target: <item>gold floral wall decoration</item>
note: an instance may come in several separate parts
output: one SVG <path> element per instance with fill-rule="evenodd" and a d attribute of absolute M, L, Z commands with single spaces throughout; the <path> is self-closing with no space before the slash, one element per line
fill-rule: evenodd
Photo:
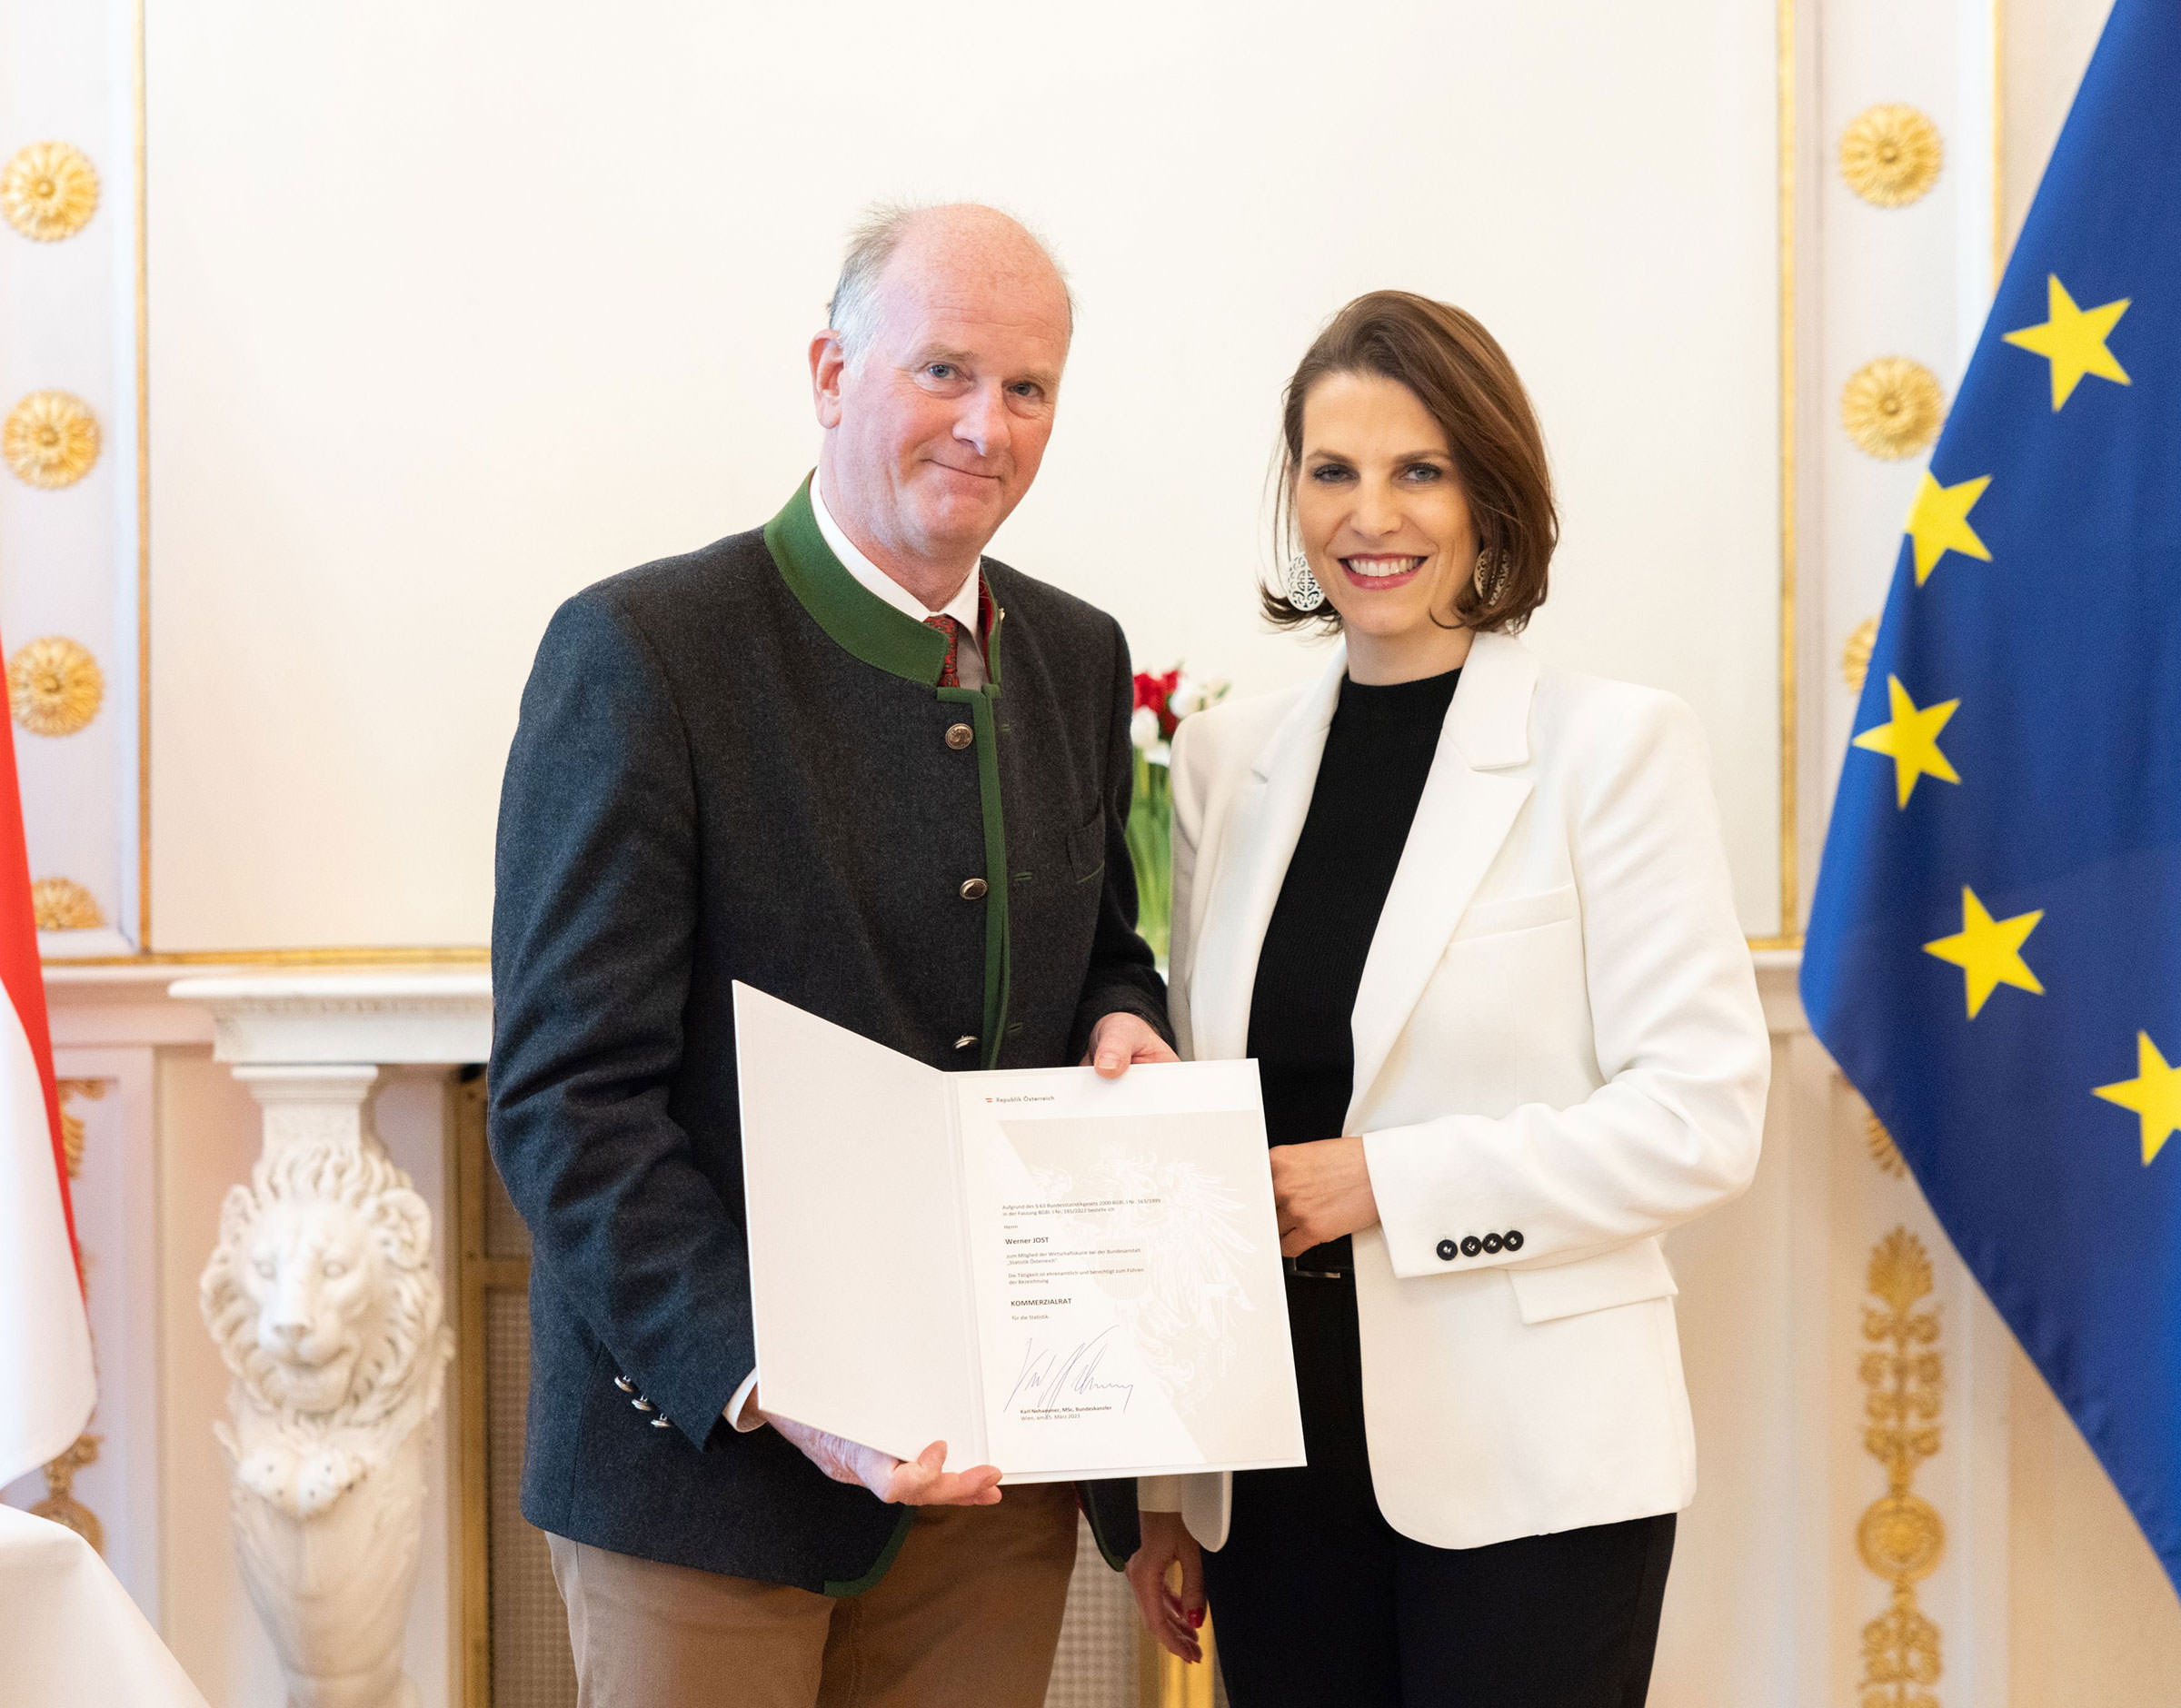
<path fill-rule="evenodd" d="M 1936 440 L 1944 419 L 1943 392 L 1937 377 L 1922 364 L 1906 357 L 1886 356 L 1864 363 L 1847 382 L 1840 401 L 1842 424 L 1857 447 L 1877 459 L 1897 460 L 1925 450 Z"/>
<path fill-rule="evenodd" d="M 78 1097 L 95 1101 L 104 1097 L 108 1081 L 93 1078 L 61 1078 L 56 1081 L 56 1095 L 60 1107 L 65 1166 L 71 1180 L 80 1177 L 86 1136 L 85 1117 L 72 1109 L 73 1101 Z"/>
<path fill-rule="evenodd" d="M 31 886 L 35 926 L 38 930 L 95 929 L 106 923 L 95 899 L 89 890 L 65 877 L 49 877 L 35 880 Z"/>
<path fill-rule="evenodd" d="M 1864 1512 L 1857 1530 L 1857 1548 L 1866 1566 L 1891 1586 L 1887 1609 L 1863 1627 L 1860 1708 L 1939 1708 L 1930 1690 L 1942 1674 L 1940 1630 L 1918 1607 L 1915 1585 L 1934 1572 L 1944 1554 L 1945 1530 L 1939 1513 L 1912 1490 L 1917 1469 L 1940 1450 L 1943 1375 L 1937 1312 L 1917 1306 L 1934 1291 L 1931 1264 L 1920 1239 L 1898 1226 L 1873 1247 L 1866 1286 L 1881 1304 L 1865 1306 L 1860 1377 L 1867 1389 L 1865 1447 L 1885 1468 L 1887 1490 Z"/>
<path fill-rule="evenodd" d="M 94 720 L 103 700 L 104 679 L 91 652 L 65 637 L 50 636 L 34 640 L 16 650 L 5 667 L 12 713 L 19 725 L 31 733 L 51 737 L 67 736 L 82 730 Z"/>
<path fill-rule="evenodd" d="M 100 433 L 95 416 L 81 400 L 64 392 L 49 391 L 26 394 L 0 423 L 0 452 L 15 473 L 28 484 L 48 490 L 66 487 L 83 477 L 95 464 L 100 450 Z"/>
<path fill-rule="evenodd" d="M 1906 1178 L 1907 1172 L 1906 1162 L 1892 1137 L 1875 1113 L 1866 1113 L 1866 1143 L 1867 1151 L 1874 1164 L 1881 1172 L 1897 1178 Z"/>
<path fill-rule="evenodd" d="M 100 185 L 95 169 L 82 153 L 65 143 L 49 141 L 31 144 L 19 150 L 0 170 L 0 214 L 20 234 L 39 242 L 55 242 L 73 236 L 89 222 L 98 204 Z"/>
<path fill-rule="evenodd" d="M 1843 648 L 1841 669 L 1843 679 L 1851 690 L 1859 693 L 1867 678 L 1869 662 L 1874 651 L 1879 620 L 1876 616 L 1864 619 L 1850 633 Z"/>
<path fill-rule="evenodd" d="M 1867 109 L 1847 126 L 1839 144 L 1839 167 L 1851 190 L 1867 202 L 1883 208 L 1912 204 L 1928 192 L 1939 175 L 1944 157 L 1940 134 L 1929 118 L 1913 105 L 1884 103 Z"/>
<path fill-rule="evenodd" d="M 103 1524 L 93 1512 L 74 1496 L 73 1485 L 76 1474 L 96 1461 L 103 1436 L 87 1432 L 43 1468 L 48 1495 L 29 1508 L 32 1514 L 61 1524 L 79 1534 L 95 1551 L 103 1554 L 104 1540 Z"/>

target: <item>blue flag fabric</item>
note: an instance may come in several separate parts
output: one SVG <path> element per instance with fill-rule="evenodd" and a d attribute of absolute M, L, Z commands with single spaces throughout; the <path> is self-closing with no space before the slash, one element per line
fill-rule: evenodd
<path fill-rule="evenodd" d="M 1801 991 L 1814 1030 L 1891 1133 L 1954 1245 L 2096 1451 L 2176 1586 L 2181 1586 L 2181 2 L 2116 0 L 1913 507 L 1844 763 L 1807 935 Z"/>

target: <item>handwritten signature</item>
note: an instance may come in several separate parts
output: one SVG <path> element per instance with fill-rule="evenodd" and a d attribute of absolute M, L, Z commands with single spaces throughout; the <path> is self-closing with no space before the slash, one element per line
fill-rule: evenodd
<path fill-rule="evenodd" d="M 1110 1327 L 1062 1355 L 1058 1350 L 1041 1348 L 1034 1337 L 1027 1341 L 1021 1367 L 1004 1404 L 1013 1406 L 1018 1395 L 1028 1394 L 1020 1410 L 1030 1413 L 1058 1409 L 1071 1398 L 1109 1394 L 1120 1395 L 1120 1409 L 1127 1411 L 1135 1385 L 1100 1379 L 1100 1369 L 1110 1348 L 1106 1344 L 1118 1327 Z"/>

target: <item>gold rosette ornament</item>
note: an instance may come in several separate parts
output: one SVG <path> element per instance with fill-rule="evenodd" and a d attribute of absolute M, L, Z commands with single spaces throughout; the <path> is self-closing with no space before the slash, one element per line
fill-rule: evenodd
<path fill-rule="evenodd" d="M 1839 144 L 1839 167 L 1849 187 L 1866 201 L 1880 207 L 1897 207 L 1914 203 L 1928 192 L 1939 175 L 1944 154 L 1939 132 L 1928 117 L 1913 105 L 1883 103 L 1867 109 L 1847 126 Z"/>
<path fill-rule="evenodd" d="M 75 641 L 61 637 L 43 637 L 25 644 L 7 661 L 6 675 L 12 711 L 16 722 L 32 733 L 47 737 L 74 734 L 93 721 L 103 699 L 103 678 L 93 654 Z"/>
<path fill-rule="evenodd" d="M 1944 417 L 1943 392 L 1934 373 L 1910 358 L 1887 356 L 1867 362 L 1848 379 L 1841 397 L 1842 425 L 1859 450 L 1880 460 L 1898 460 L 1924 450 L 1937 439 Z"/>
<path fill-rule="evenodd" d="M 96 171 L 83 153 L 62 142 L 40 142 L 22 147 L 0 170 L 0 213 L 18 233 L 38 242 L 55 242 L 73 236 L 89 222 L 98 204 L 100 185 Z"/>
<path fill-rule="evenodd" d="M 1841 665 L 1842 678 L 1852 690 L 1860 693 L 1867 675 L 1869 661 L 1874 652 L 1878 626 L 1878 618 L 1870 617 L 1864 620 L 1852 631 L 1844 645 Z"/>
<path fill-rule="evenodd" d="M 95 899 L 88 889 L 66 878 L 50 877 L 35 880 L 31 887 L 35 928 L 39 930 L 95 929 L 106 923 Z"/>
<path fill-rule="evenodd" d="M 15 473 L 28 484 L 47 490 L 66 487 L 83 477 L 97 461 L 101 442 L 97 422 L 87 405 L 68 392 L 50 391 L 27 394 L 10 411 L 0 429 L 0 452 Z"/>

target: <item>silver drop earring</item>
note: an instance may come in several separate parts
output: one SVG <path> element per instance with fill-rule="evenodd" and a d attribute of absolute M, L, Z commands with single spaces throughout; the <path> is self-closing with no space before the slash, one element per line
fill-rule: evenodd
<path fill-rule="evenodd" d="M 1289 603 L 1297 610 L 1305 612 L 1314 611 L 1324 603 L 1325 593 L 1314 575 L 1304 554 L 1297 553 L 1289 561 L 1287 572 L 1287 593 Z"/>
<path fill-rule="evenodd" d="M 1473 569 L 1472 584 L 1479 604 L 1488 607 L 1497 601 L 1504 590 L 1509 575 L 1508 554 L 1504 551 L 1499 553 L 1496 560 L 1489 551 L 1480 551 Z"/>

